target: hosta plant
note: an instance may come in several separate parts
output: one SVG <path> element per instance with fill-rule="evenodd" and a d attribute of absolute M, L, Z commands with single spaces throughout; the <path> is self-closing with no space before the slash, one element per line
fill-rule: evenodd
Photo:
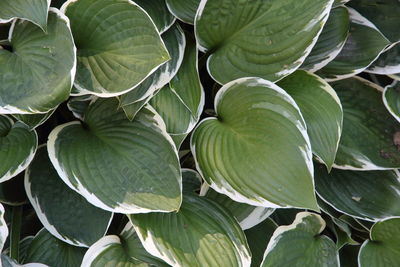
<path fill-rule="evenodd" d="M 400 98 L 400 2 L 396 0 L 30 0 L 0 0 L 0 267 L 167 267 L 391 267 L 400 266 Z"/>

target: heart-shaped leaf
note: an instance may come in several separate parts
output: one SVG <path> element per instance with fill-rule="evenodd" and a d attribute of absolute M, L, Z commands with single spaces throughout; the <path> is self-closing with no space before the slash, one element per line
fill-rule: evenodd
<path fill-rule="evenodd" d="M 400 122 L 400 83 L 396 80 L 393 84 L 386 87 L 383 94 L 383 101 L 387 109 L 390 113 L 396 120 Z"/>
<path fill-rule="evenodd" d="M 46 147 L 42 146 L 38 150 L 34 159 L 26 171 L 25 180 L 25 189 L 31 203 L 35 210 L 38 217 L 44 226 L 52 235 L 69 244 L 77 246 L 88 247 L 104 236 L 112 218 L 112 214 L 96 207 L 87 202 L 86 199 L 69 188 L 61 179 L 52 165 L 48 157 Z"/>
<path fill-rule="evenodd" d="M 28 21 L 22 21 L 18 20 L 14 21 L 10 31 L 10 40 L 12 51 L 0 48 L 0 64 L 2 67 L 0 71 L 0 113 L 24 114 L 25 113 L 47 113 L 69 97 L 70 92 L 75 73 L 76 65 L 76 51 L 69 26 L 69 20 L 56 9 L 50 8 L 48 20 L 47 33 L 43 32 L 40 28 Z"/>
<path fill-rule="evenodd" d="M 146 0 L 135 0 L 134 2 L 139 5 L 146 11 L 153 21 L 157 28 L 160 33 L 164 32 L 173 25 L 175 21 L 175 17 L 170 13 L 166 5 L 165 0 L 154 0 L 150 1 Z"/>
<path fill-rule="evenodd" d="M 261 267 L 278 266 L 289 266 L 295 264 L 295 266 L 301 266 L 318 267 L 322 266 L 333 267 L 339 267 L 339 257 L 334 242 L 326 236 L 321 234 L 326 225 L 325 221 L 317 214 L 305 212 L 297 213 L 295 221 L 291 225 L 278 227 L 275 231 L 268 244 Z"/>
<path fill-rule="evenodd" d="M 196 161 L 197 167 L 204 178 L 213 189 L 230 197 L 232 200 L 257 206 L 272 207 L 304 207 L 318 210 L 314 192 L 311 147 L 304 120 L 296 103 L 284 90 L 272 83 L 258 78 L 243 78 L 230 82 L 222 87 L 215 98 L 215 111 L 218 117 L 208 118 L 202 121 L 193 133 L 191 141 L 191 149 Z"/>
<path fill-rule="evenodd" d="M 390 43 L 373 24 L 354 10 L 355 9 L 348 8 L 350 13 L 350 21 L 351 19 L 349 36 L 342 50 L 334 60 L 330 62 L 323 68 L 317 72 L 317 74 L 329 81 L 344 79 L 354 76 L 364 71 L 371 63 L 375 61 L 384 50 Z"/>
<path fill-rule="evenodd" d="M 329 84 L 319 77 L 310 73 L 303 71 L 297 71 L 280 81 L 278 85 L 291 95 L 298 105 L 307 125 L 307 131 L 310 138 L 312 150 L 315 155 L 324 162 L 328 169 L 330 170 L 334 162 L 336 155 L 342 130 L 343 118 L 343 110 L 339 99 L 336 93 Z"/>
<path fill-rule="evenodd" d="M 165 130 L 165 126 L 160 117 L 153 109 L 147 108 L 142 109 L 132 122 L 128 120 L 123 112 L 117 109 L 119 103 L 113 98 L 108 100 L 100 99 L 90 105 L 85 113 L 83 125 L 76 121 L 59 126 L 53 130 L 49 136 L 48 147 L 50 158 L 58 173 L 67 185 L 82 195 L 92 204 L 109 211 L 124 213 L 132 213 L 158 211 L 163 212 L 178 210 L 181 202 L 181 174 L 177 152 L 173 142 Z"/>
<path fill-rule="evenodd" d="M 17 175 L 27 167 L 33 158 L 37 147 L 38 138 L 35 130 L 31 130 L 24 124 L 20 122 L 14 123 L 11 119 L 6 116 L 0 115 L 0 182 L 6 181 Z"/>
<path fill-rule="evenodd" d="M 116 1 L 112 0 L 68 0 L 61 9 L 71 20 L 71 28 L 78 51 L 78 61 L 76 78 L 74 84 L 79 93 L 93 94 L 103 97 L 117 96 L 132 90 L 151 74 L 162 64 L 169 60 L 168 52 L 153 22 L 147 13 L 133 2 L 129 0 Z"/>
<path fill-rule="evenodd" d="M 4 219 L 4 212 L 5 212 L 4 208 L 2 204 L 0 204 L 0 252 L 2 251 L 8 235 L 8 228 L 6 223 Z"/>
<path fill-rule="evenodd" d="M 207 199 L 190 194 L 184 196 L 182 205 L 178 213 L 163 213 L 136 214 L 129 216 L 138 235 L 143 245 L 148 252 L 173 266 L 191 267 L 196 266 L 242 267 L 249 266 L 251 258 L 245 236 L 236 220 L 224 209 L 215 203 Z"/>
<path fill-rule="evenodd" d="M 168 8 L 172 14 L 180 20 L 186 23 L 190 24 L 194 24 L 194 21 L 197 10 L 201 1 L 202 0 L 166 0 L 166 3 Z"/>
<path fill-rule="evenodd" d="M 278 0 L 256 0 L 251 2 L 231 0 L 202 0 L 195 21 L 195 31 L 198 44 L 201 50 L 211 54 L 207 62 L 208 71 L 214 79 L 222 84 L 241 77 L 260 77 L 274 82 L 293 72 L 300 66 L 315 44 L 329 15 L 333 0 L 288 0 L 284 1 Z"/>
<path fill-rule="evenodd" d="M 60 240 L 56 238 L 44 229 L 41 229 L 31 242 L 28 249 L 26 257 L 25 262 L 36 262 L 45 264 L 51 267 L 79 267 L 82 261 L 84 255 L 87 249 L 69 245 Z"/>
<path fill-rule="evenodd" d="M 352 78 L 335 82 L 331 84 L 337 93 L 342 103 L 344 115 L 342 136 L 339 145 L 334 167 L 343 169 L 362 170 L 371 170 L 392 169 L 400 167 L 400 153 L 398 147 L 400 144 L 400 126 L 397 121 L 393 118 L 382 103 L 382 94 L 383 88 L 359 77 Z"/>
<path fill-rule="evenodd" d="M 47 30 L 47 26 L 48 12 L 51 0 L 2 0 L 0 3 L 0 23 L 5 23 L 10 21 L 16 18 L 27 20 L 37 25 L 43 29 L 43 30 Z"/>
<path fill-rule="evenodd" d="M 370 240 L 365 241 L 360 250 L 358 258 L 358 263 L 360 267 L 377 267 L 375 266 L 385 267 L 400 266 L 400 218 L 391 218 L 375 223 L 371 229 L 370 236 Z"/>
<path fill-rule="evenodd" d="M 329 175 L 321 166 L 317 166 L 315 172 L 315 177 L 316 189 L 319 196 L 332 207 L 341 212 L 357 218 L 372 221 L 383 219 L 394 216 L 400 216 L 400 190 L 399 176 L 394 171 L 347 171 L 334 169 Z"/>
<path fill-rule="evenodd" d="M 339 7 L 332 10 L 326 23 L 319 37 L 317 42 L 313 48 L 311 52 L 307 57 L 301 67 L 302 68 L 314 72 L 324 67 L 338 55 L 342 49 L 348 37 L 350 26 L 349 11 L 344 7 Z"/>
<path fill-rule="evenodd" d="M 391 74 L 395 74 L 400 72 L 400 43 L 397 43 L 392 47 L 388 50 L 387 50 L 378 57 L 369 67 L 366 71 L 367 72 L 377 74 L 386 75 Z"/>

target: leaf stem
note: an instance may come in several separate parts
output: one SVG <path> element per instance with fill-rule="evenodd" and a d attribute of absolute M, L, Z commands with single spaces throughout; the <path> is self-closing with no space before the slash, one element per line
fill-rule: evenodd
<path fill-rule="evenodd" d="M 23 211 L 23 207 L 21 206 L 14 206 L 12 209 L 11 229 L 10 232 L 10 257 L 14 259 L 18 262 L 19 258 L 19 245 L 21 230 L 21 226 Z"/>

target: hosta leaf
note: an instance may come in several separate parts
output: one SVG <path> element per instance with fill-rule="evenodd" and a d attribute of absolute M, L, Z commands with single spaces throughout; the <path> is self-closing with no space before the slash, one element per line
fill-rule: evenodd
<path fill-rule="evenodd" d="M 197 41 L 202 51 L 207 51 L 212 55 L 208 58 L 207 65 L 209 72 L 214 79 L 222 84 L 241 77 L 260 77 L 274 82 L 293 72 L 300 66 L 315 44 L 324 24 L 328 17 L 333 0 L 288 0 L 284 1 L 278 0 L 265 1 L 261 0 L 252 1 L 220 0 L 202 0 L 195 20 L 195 29 Z"/>
<path fill-rule="evenodd" d="M 87 109 L 91 102 L 96 101 L 97 97 L 93 95 L 80 95 L 82 96 L 71 97 L 67 104 L 68 109 L 73 113 L 74 117 L 78 118 L 78 119 L 82 120 L 84 119 L 84 115 Z"/>
<path fill-rule="evenodd" d="M 215 98 L 215 109 L 217 117 L 208 118 L 202 121 L 193 133 L 191 141 L 191 150 L 196 159 L 197 167 L 206 181 L 215 190 L 228 196 L 233 200 L 257 206 L 272 207 L 304 207 L 318 210 L 314 193 L 311 147 L 304 120 L 296 103 L 284 90 L 268 81 L 257 78 L 243 78 L 230 82 L 222 87 Z"/>
<path fill-rule="evenodd" d="M 385 267 L 400 266 L 400 218 L 391 218 L 386 220 L 378 222 L 371 228 L 370 236 L 370 240 L 365 241 L 361 248 L 359 253 L 358 262 L 360 267 Z"/>
<path fill-rule="evenodd" d="M 354 171 L 334 170 L 329 174 L 320 166 L 315 169 L 315 180 L 317 193 L 322 199 L 334 208 L 341 212 L 357 218 L 374 221 L 394 216 L 400 216 L 400 186 L 399 177 L 394 171 L 371 171 L 367 172 L 361 171 Z"/>
<path fill-rule="evenodd" d="M 183 192 L 187 192 L 194 193 L 197 191 L 200 191 L 202 184 L 202 179 L 198 172 L 195 171 L 191 169 L 182 168 L 182 178 Z"/>
<path fill-rule="evenodd" d="M 242 229 L 245 230 L 249 229 L 260 223 L 269 217 L 275 210 L 271 208 L 259 207 L 233 201 L 230 198 L 211 189 L 207 191 L 206 197 L 216 202 L 231 212 L 231 213 L 238 221 Z"/>
<path fill-rule="evenodd" d="M 34 208 L 38 217 L 46 229 L 54 236 L 69 244 L 79 246 L 88 247 L 104 236 L 112 217 L 112 214 L 96 207 L 87 202 L 83 197 L 72 190 L 62 181 L 53 167 L 48 157 L 46 147 L 42 146 L 38 150 L 34 159 L 26 171 L 25 180 L 25 188 L 30 201 Z"/>
<path fill-rule="evenodd" d="M 36 262 L 45 264 L 51 267 L 79 267 L 81 263 L 86 250 L 87 249 L 69 245 L 60 240 L 56 238 L 44 229 L 42 229 L 34 238 L 31 243 L 28 249 L 26 257 L 25 262 Z"/>
<path fill-rule="evenodd" d="M 47 29 L 48 12 L 51 0 L 2 0 L 0 3 L 0 23 L 4 23 L 13 20 L 14 18 L 18 18 L 30 21 L 45 30 Z"/>
<path fill-rule="evenodd" d="M 59 104 L 68 98 L 74 77 L 76 65 L 75 52 L 75 48 L 69 25 L 68 18 L 61 14 L 57 9 L 51 8 L 49 12 L 47 33 L 45 33 L 38 27 L 27 21 L 14 21 L 10 34 L 10 40 L 12 52 L 5 49 L 0 49 L 0 65 L 2 65 L 0 72 L 0 113 L 11 113 L 15 114 L 34 113 L 46 113 L 53 109 Z"/>
<path fill-rule="evenodd" d="M 93 94 L 104 97 L 120 95 L 133 89 L 158 68 L 162 64 L 169 60 L 169 55 L 152 20 L 144 10 L 133 2 L 128 0 L 68 0 L 61 9 L 71 20 L 71 28 L 78 51 L 78 57 L 77 74 L 74 84 L 80 93 Z"/>
<path fill-rule="evenodd" d="M 13 178 L 5 182 L 0 183 L 0 203 L 3 203 L 12 206 L 17 206 L 25 204 L 29 202 L 29 201 L 26 194 L 24 186 L 24 173 L 20 173 L 20 174 Z"/>
<path fill-rule="evenodd" d="M 117 110 L 118 102 L 114 99 L 100 99 L 90 105 L 85 115 L 83 124 L 76 121 L 59 126 L 53 130 L 49 136 L 48 147 L 50 158 L 58 173 L 67 185 L 82 195 L 92 204 L 109 211 L 124 213 L 132 213 L 156 211 L 173 211 L 179 208 L 181 201 L 181 175 L 177 152 L 172 141 L 166 132 L 164 123 L 158 114 L 153 109 L 145 108 L 136 116 L 134 121 L 129 121 L 121 110 Z"/>
<path fill-rule="evenodd" d="M 262 262 L 264 253 L 267 247 L 269 241 L 277 227 L 277 225 L 270 219 L 268 219 L 254 227 L 245 231 L 245 234 L 252 254 L 251 267 L 259 267 Z"/>
<path fill-rule="evenodd" d="M 324 67 L 338 55 L 342 49 L 347 39 L 349 32 L 350 24 L 349 13 L 346 7 L 339 7 L 332 10 L 326 23 L 320 35 L 316 44 L 313 48 L 311 52 L 307 57 L 301 67 L 303 69 L 309 70 L 314 72 Z"/>
<path fill-rule="evenodd" d="M 365 17 L 370 20 L 373 24 L 377 26 L 382 33 L 392 42 L 400 41 L 400 33 L 398 29 L 400 25 L 400 19 L 398 15 L 400 11 L 400 4 L 398 0 L 387 0 L 383 1 L 377 0 L 352 0 L 348 5 L 352 7 L 362 14 Z"/>
<path fill-rule="evenodd" d="M 366 71 L 366 72 L 385 75 L 390 74 L 395 74 L 400 72 L 400 43 L 398 43 L 392 47 L 388 50 L 381 54 L 378 58 L 378 59 L 373 62 Z"/>
<path fill-rule="evenodd" d="M 317 214 L 305 212 L 297 213 L 295 221 L 291 225 L 278 227 L 275 231 L 268 244 L 261 267 L 274 266 L 274 267 L 283 266 L 310 266 L 308 267 L 332 266 L 339 267 L 339 259 L 334 242 L 326 236 L 321 234 L 326 225 L 324 220 Z"/>
<path fill-rule="evenodd" d="M 350 226 L 346 223 L 338 219 L 334 218 L 331 219 L 333 220 L 330 220 L 326 221 L 328 227 L 334 234 L 336 238 L 336 246 L 337 250 L 339 250 L 348 244 L 355 245 L 359 245 L 359 243 L 352 239 L 351 234 L 351 230 Z"/>
<path fill-rule="evenodd" d="M 150 1 L 146 0 L 135 0 L 134 2 L 139 5 L 146 11 L 153 21 L 160 33 L 162 33 L 166 31 L 173 24 L 175 20 L 175 18 L 169 11 L 166 5 L 165 0 L 154 0 Z"/>
<path fill-rule="evenodd" d="M 178 24 L 174 24 L 171 28 L 162 35 L 163 39 L 172 59 L 163 65 L 153 74 L 144 81 L 135 89 L 121 96 L 120 97 L 120 104 L 130 120 L 133 120 L 136 114 L 158 91 L 160 89 L 170 82 L 171 79 L 175 76 L 183 61 L 186 42 L 185 36 L 182 30 Z"/>
<path fill-rule="evenodd" d="M 382 93 L 383 89 L 377 85 L 358 77 L 335 82 L 331 84 L 337 93 L 341 101 L 344 113 L 343 130 L 335 163 L 335 167 L 343 169 L 364 170 L 368 170 L 391 169 L 400 167 L 400 154 L 398 147 L 400 144 L 400 125 L 390 114 L 386 109 L 382 102 Z"/>
<path fill-rule="evenodd" d="M 338 6 L 343 5 L 350 1 L 351 0 L 334 0 L 333 7 L 337 7 Z"/>
<path fill-rule="evenodd" d="M 184 196 L 181 208 L 178 213 L 154 213 L 130 215 L 130 218 L 137 233 L 143 245 L 149 253 L 162 259 L 169 264 L 173 266 L 189 267 L 198 266 L 219 266 L 221 267 L 250 266 L 250 254 L 245 236 L 235 219 L 220 206 L 210 200 L 189 194 Z"/>
<path fill-rule="evenodd" d="M 349 8 L 351 22 L 349 36 L 343 48 L 337 57 L 316 73 L 330 81 L 339 80 L 354 76 L 362 72 L 373 62 L 374 62 L 383 51 L 389 43 L 389 42 L 376 27 L 354 10 Z"/>
<path fill-rule="evenodd" d="M 29 126 L 30 129 L 34 129 L 39 126 L 43 124 L 45 122 L 51 117 L 55 110 L 56 109 L 53 109 L 46 113 L 40 114 L 13 114 L 12 116 L 18 120 Z"/>
<path fill-rule="evenodd" d="M 202 0 L 166 0 L 166 3 L 168 8 L 172 14 L 180 20 L 186 23 L 193 24 L 194 24 L 194 21 L 197 10 L 201 1 Z"/>
<path fill-rule="evenodd" d="M 19 264 L 14 260 L 10 258 L 6 255 L 5 254 L 1 254 L 1 259 L 2 267 L 51 267 L 53 266 L 49 266 L 39 263 L 29 263 L 22 265 Z"/>
<path fill-rule="evenodd" d="M 37 147 L 38 138 L 36 132 L 33 130 L 29 130 L 28 126 L 20 122 L 15 123 L 8 117 L 1 115 L 0 116 L 0 182 L 6 181 L 17 175 L 21 172 L 28 166 L 34 155 Z"/>
<path fill-rule="evenodd" d="M 0 252 L 2 251 L 8 235 L 8 228 L 6 223 L 4 219 L 4 212 L 5 212 L 4 208 L 2 204 L 0 204 Z"/>
<path fill-rule="evenodd" d="M 298 71 L 278 82 L 278 85 L 291 95 L 298 105 L 307 125 L 307 131 L 310 138 L 313 153 L 324 162 L 328 169 L 330 170 L 334 162 L 336 155 L 342 130 L 343 118 L 343 110 L 339 99 L 336 93 L 329 84 L 319 77 L 310 73 L 303 71 Z"/>
<path fill-rule="evenodd" d="M 383 94 L 383 101 L 387 109 L 390 113 L 396 120 L 400 122 L 400 83 L 396 80 L 393 84 L 386 87 Z"/>

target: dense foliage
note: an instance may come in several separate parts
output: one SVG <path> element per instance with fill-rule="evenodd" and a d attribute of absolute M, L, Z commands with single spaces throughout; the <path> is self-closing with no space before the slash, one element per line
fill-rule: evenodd
<path fill-rule="evenodd" d="M 135 266 L 236 267 L 337 267 L 400 267 L 400 81 L 400 2 L 396 0 L 55 0 L 0 0 L 0 267 L 130 267 Z"/>

